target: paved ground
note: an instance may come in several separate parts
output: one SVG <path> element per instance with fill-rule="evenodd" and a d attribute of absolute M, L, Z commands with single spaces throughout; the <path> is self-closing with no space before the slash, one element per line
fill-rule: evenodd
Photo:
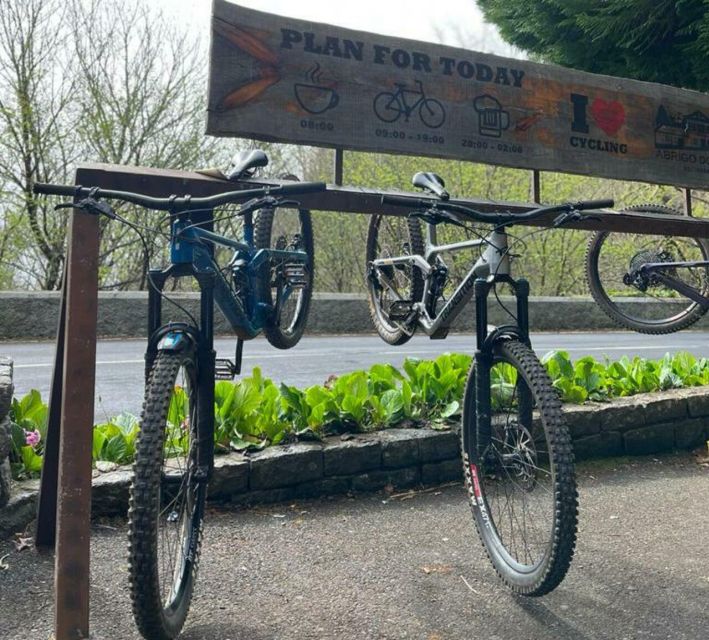
<path fill-rule="evenodd" d="M 207 520 L 201 572 L 183 640 L 468 640 L 475 637 L 484 640 L 697 640 L 708 637 L 709 565 L 707 560 L 709 471 L 688 455 L 585 463 L 579 470 L 582 512 L 578 551 L 569 575 L 555 593 L 533 600 L 512 597 L 498 582 L 475 536 L 464 493 L 459 486 L 408 496 L 363 495 L 241 511 L 212 511 Z M 47 639 L 52 623 L 52 560 L 27 549 L 17 553 L 10 541 L 0 541 L 0 555 L 10 568 L 0 571 L 0 637 L 4 640 Z M 139 638 L 133 626 L 126 589 L 125 524 L 114 522 L 93 527 L 92 628 L 97 640 L 131 640 Z"/>
<path fill-rule="evenodd" d="M 264 339 L 257 339 L 244 346 L 244 373 L 249 374 L 254 366 L 260 366 L 266 375 L 276 380 L 303 387 L 321 383 L 331 374 L 340 374 L 370 366 L 377 362 L 390 362 L 398 367 L 406 356 L 430 358 L 447 351 L 472 352 L 474 338 L 469 335 L 453 335 L 443 341 L 434 341 L 419 335 L 402 347 L 390 347 L 376 336 L 306 336 L 294 350 L 283 351 L 272 348 Z M 625 355 L 659 358 L 667 352 L 689 351 L 699 356 L 709 356 L 709 332 L 681 332 L 673 335 L 649 337 L 631 332 L 605 332 L 601 333 L 533 333 L 532 344 L 540 355 L 552 349 L 566 349 L 575 357 L 591 354 L 600 359 L 607 356 L 613 360 Z M 146 343 L 140 340 L 99 341 L 97 356 L 96 420 L 104 420 L 124 410 L 139 413 L 143 394 L 143 355 Z M 55 345 L 45 343 L 4 343 L 0 348 L 0 354 L 12 357 L 15 362 L 15 385 L 17 394 L 24 394 L 32 388 L 38 388 L 47 399 Z M 233 357 L 234 338 L 216 340 L 217 351 L 221 357 Z"/>

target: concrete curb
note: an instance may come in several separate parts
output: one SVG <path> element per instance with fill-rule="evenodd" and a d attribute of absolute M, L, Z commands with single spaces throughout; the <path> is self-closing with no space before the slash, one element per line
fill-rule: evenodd
<path fill-rule="evenodd" d="M 0 292 L 0 303 L 4 312 L 0 315 L 0 339 L 16 340 L 27 339 L 50 339 L 55 337 L 58 323 L 60 296 L 59 292 Z M 530 324 L 534 331 L 592 330 L 618 328 L 589 298 L 531 297 L 529 306 Z M 307 330 L 309 334 L 373 333 L 366 297 L 359 294 L 314 294 Z M 99 296 L 98 317 L 98 335 L 102 337 L 139 337 L 145 335 L 147 323 L 147 292 L 100 292 Z M 453 331 L 473 331 L 474 304 L 472 301 L 452 326 Z M 198 295 L 181 293 L 169 295 L 194 315 L 198 315 Z M 490 323 L 502 324 L 510 320 L 496 302 L 490 301 Z M 215 332 L 229 336 L 233 331 L 218 311 L 215 315 Z M 165 319 L 183 319 L 179 311 L 168 303 L 163 303 Z M 696 325 L 699 329 L 709 327 L 709 314 Z M 510 308 L 514 308 L 513 300 L 502 297 L 502 301 Z"/>
<path fill-rule="evenodd" d="M 352 492 L 375 491 L 388 487 L 398 490 L 462 480 L 458 435 L 455 431 L 438 431 L 425 429 L 395 429 L 343 437 L 328 437 L 322 442 L 306 442 L 274 447 L 249 455 L 234 453 L 216 458 L 215 469 L 209 492 L 210 499 L 237 505 L 278 502 Z M 709 389 L 698 387 L 636 396 L 607 403 L 565 407 L 565 415 L 569 424 L 577 459 L 626 455 L 644 455 L 676 449 L 689 449 L 702 444 L 709 438 Z M 94 471 L 93 492 L 93 514 L 103 516 L 125 515 L 131 476 L 130 468 L 100 463 L 105 472 Z M 34 516 L 38 482 L 31 481 L 18 484 L 10 503 L 0 513 L 0 535 L 4 536 L 21 530 Z"/>

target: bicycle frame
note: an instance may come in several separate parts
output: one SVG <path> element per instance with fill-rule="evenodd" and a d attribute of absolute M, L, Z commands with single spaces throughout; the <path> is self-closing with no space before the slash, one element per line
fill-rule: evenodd
<path fill-rule="evenodd" d="M 437 245 L 437 231 L 435 225 L 427 224 L 426 244 L 424 256 L 412 255 L 373 260 L 372 264 L 375 268 L 379 266 L 411 265 L 422 272 L 424 279 L 424 289 L 422 301 L 414 304 L 417 315 L 417 325 L 430 337 L 444 337 L 451 324 L 474 295 L 474 284 L 479 278 L 487 282 L 492 276 L 491 284 L 503 280 L 514 283 L 510 276 L 510 262 L 508 252 L 508 239 L 504 228 L 492 231 L 487 237 L 443 245 Z M 432 316 L 429 312 L 427 302 L 430 298 L 432 283 L 431 274 L 436 267 L 436 257 L 443 252 L 454 252 L 483 245 L 488 245 L 483 253 L 460 283 L 445 305 Z M 386 276 L 380 272 L 380 281 L 395 293 L 395 287 L 387 282 Z"/>
<path fill-rule="evenodd" d="M 392 103 L 396 100 L 403 108 L 405 117 L 409 117 L 413 112 L 426 98 L 421 81 L 415 81 L 419 88 L 419 90 L 406 89 L 404 84 L 397 85 L 397 91 L 393 93 L 394 99 Z M 408 104 L 406 98 L 407 93 L 418 97 L 412 106 Z"/>
<path fill-rule="evenodd" d="M 414 305 L 417 315 L 417 325 L 431 338 L 445 338 L 449 326 L 471 299 L 475 296 L 476 312 L 475 324 L 476 334 L 476 349 L 473 356 L 476 394 L 475 399 L 476 427 L 479 443 L 489 443 L 491 439 L 492 404 L 490 386 L 494 344 L 501 339 L 516 339 L 530 346 L 529 335 L 528 310 L 529 285 L 526 279 L 514 280 L 511 276 L 507 234 L 504 227 L 495 229 L 484 238 L 437 246 L 436 226 L 427 222 L 426 244 L 424 256 L 416 255 L 374 260 L 372 266 L 410 265 L 421 270 L 425 279 L 422 301 Z M 428 313 L 426 302 L 431 294 L 432 278 L 437 256 L 444 252 L 454 252 L 483 245 L 487 246 L 481 257 L 477 260 L 446 303 L 433 317 Z M 488 295 L 497 282 L 505 282 L 511 285 L 516 297 L 516 324 L 491 327 L 488 323 Z M 521 415 L 531 422 L 532 402 L 529 392 L 520 390 Z M 386 285 L 386 276 L 380 272 L 379 279 Z"/>
<path fill-rule="evenodd" d="M 684 268 L 705 267 L 709 266 L 709 261 L 693 261 L 691 262 L 672 262 L 646 263 L 640 267 L 639 272 L 643 275 L 651 274 L 666 286 L 675 290 L 698 304 L 705 306 L 709 306 L 709 298 L 700 294 L 697 290 L 683 282 L 665 273 L 664 270 L 670 268 Z"/>
<path fill-rule="evenodd" d="M 213 274 L 213 298 L 229 322 L 237 336 L 244 340 L 252 339 L 259 334 L 272 311 L 272 306 L 259 299 L 257 283 L 263 276 L 263 270 L 275 260 L 280 261 L 307 262 L 307 253 L 296 251 L 253 248 L 253 226 L 252 213 L 244 213 L 244 242 L 239 241 L 214 233 L 205 222 L 192 223 L 186 215 L 178 216 L 171 228 L 171 264 L 165 271 L 151 272 L 154 282 L 158 273 L 163 284 L 168 277 L 194 276 L 202 288 L 199 275 Z M 213 257 L 213 247 L 216 243 L 234 250 L 234 254 L 228 264 L 236 274 L 241 274 L 248 284 L 243 302 L 236 296 Z"/>

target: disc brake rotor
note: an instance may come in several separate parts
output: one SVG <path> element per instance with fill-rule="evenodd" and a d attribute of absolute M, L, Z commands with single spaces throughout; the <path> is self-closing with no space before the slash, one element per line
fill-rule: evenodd
<path fill-rule="evenodd" d="M 508 428 L 505 440 L 504 456 L 506 472 L 513 476 L 523 489 L 530 491 L 536 486 L 537 454 L 532 435 L 526 427 L 514 421 Z"/>

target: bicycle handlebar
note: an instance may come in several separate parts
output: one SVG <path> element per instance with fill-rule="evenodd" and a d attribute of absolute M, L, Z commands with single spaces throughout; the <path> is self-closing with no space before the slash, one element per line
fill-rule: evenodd
<path fill-rule="evenodd" d="M 428 210 L 436 209 L 463 214 L 477 221 L 498 224 L 505 224 L 532 219 L 543 214 L 560 212 L 590 210 L 613 207 L 614 200 L 606 199 L 568 203 L 539 208 L 523 213 L 516 214 L 512 213 L 484 213 L 462 205 L 458 205 L 447 201 L 424 199 L 417 199 L 409 197 L 389 195 L 383 195 L 381 199 L 382 204 L 405 207 L 412 209 L 422 208 Z"/>
<path fill-rule="evenodd" d="M 33 188 L 34 193 L 41 194 L 81 198 L 91 195 L 97 198 L 116 199 L 135 204 L 150 209 L 174 212 L 200 208 L 209 209 L 235 201 L 245 201 L 253 198 L 282 195 L 295 195 L 323 191 L 327 188 L 324 182 L 304 182 L 273 187 L 263 187 L 256 189 L 226 192 L 207 197 L 193 198 L 189 195 L 178 197 L 158 198 L 138 193 L 108 190 L 77 186 L 36 183 Z"/>

